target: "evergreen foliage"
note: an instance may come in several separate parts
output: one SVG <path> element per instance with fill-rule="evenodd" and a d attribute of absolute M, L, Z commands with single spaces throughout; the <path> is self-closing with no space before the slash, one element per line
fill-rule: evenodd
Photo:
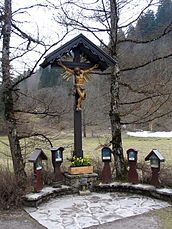
<path fill-rule="evenodd" d="M 156 16 L 156 22 L 158 28 L 159 26 L 159 29 L 165 28 L 167 25 L 171 23 L 172 19 L 172 1 L 170 0 L 161 0 L 160 3 L 161 1 L 160 7 L 159 5 L 158 10 Z"/>
<path fill-rule="evenodd" d="M 130 25 L 128 30 L 127 33 L 127 38 L 134 38 L 136 34 L 136 31 L 134 26 L 132 25 Z"/>
<path fill-rule="evenodd" d="M 40 68 L 40 77 L 39 86 L 37 87 L 42 88 L 54 87 L 62 84 L 62 79 L 61 74 L 63 70 L 58 68 L 51 68 L 47 67 L 44 69 Z"/>
<path fill-rule="evenodd" d="M 152 37 L 153 36 L 156 29 L 156 25 L 154 13 L 152 10 L 148 10 L 145 14 L 146 15 L 141 16 L 141 17 L 138 21 L 136 27 L 136 32 L 137 38 L 146 39 L 148 39 Z"/>
<path fill-rule="evenodd" d="M 148 10 L 145 14 L 140 17 L 135 27 L 131 26 L 129 28 L 127 35 L 128 38 L 136 38 L 144 40 L 145 39 L 149 39 L 154 37 L 158 35 L 156 34 L 162 33 L 163 29 L 164 29 L 170 25 L 172 21 L 172 1 L 170 0 L 160 0 L 160 4 L 156 13 L 155 15 L 152 10 Z"/>

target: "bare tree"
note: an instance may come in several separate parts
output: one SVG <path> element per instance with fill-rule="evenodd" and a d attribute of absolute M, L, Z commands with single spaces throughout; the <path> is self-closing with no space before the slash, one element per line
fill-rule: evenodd
<path fill-rule="evenodd" d="M 9 141 L 10 149 L 12 157 L 14 172 L 18 183 L 20 187 L 24 187 L 26 179 L 25 165 L 23 160 L 22 151 L 20 143 L 20 139 L 24 137 L 36 136 L 41 136 L 45 138 L 47 137 L 42 134 L 38 133 L 29 133 L 29 136 L 20 132 L 19 131 L 19 123 L 21 126 L 21 122 L 18 119 L 17 113 L 26 112 L 24 113 L 28 113 L 32 112 L 28 110 L 26 111 L 17 109 L 16 103 L 19 99 L 20 91 L 19 85 L 25 80 L 33 76 L 35 70 L 39 62 L 45 53 L 51 48 L 61 42 L 67 33 L 64 33 L 58 41 L 52 45 L 46 45 L 41 39 L 37 38 L 36 39 L 29 34 L 18 27 L 12 17 L 17 11 L 12 13 L 12 5 L 11 0 L 4 0 L 4 5 L 2 15 L 2 36 L 3 40 L 2 53 L 2 85 L 3 91 L 4 115 L 5 123 Z M 29 52 L 39 45 L 45 50 L 41 54 L 38 50 L 39 57 L 35 63 L 30 71 L 26 74 L 19 78 L 13 78 L 12 61 L 21 58 L 21 59 Z M 44 103 L 43 111 L 38 110 L 36 113 L 40 115 L 48 116 L 49 115 L 54 116 L 54 117 L 58 115 L 57 112 L 49 110 L 49 105 Z M 16 47 L 12 47 L 10 41 L 11 41 L 12 33 L 14 33 L 22 39 L 23 39 L 22 44 Z M 31 6 L 24 8 L 18 10 L 19 13 L 24 12 L 28 9 L 35 7 L 40 6 L 46 7 L 46 5 L 41 5 L 37 5 Z M 15 49 L 15 53 L 10 52 L 13 49 Z M 21 46 L 24 45 L 24 47 Z"/>
<path fill-rule="evenodd" d="M 10 146 L 12 156 L 13 160 L 14 169 L 17 180 L 23 185 L 22 183 L 25 181 L 26 175 L 24 168 L 23 160 L 19 141 L 17 134 L 17 125 L 15 116 L 14 111 L 14 100 L 13 91 L 11 90 L 12 82 L 10 75 L 10 47 L 11 25 L 11 20 L 12 16 L 11 5 L 11 0 L 7 0 L 5 1 L 4 12 L 4 17 L 3 34 L 3 38 L 2 59 L 2 69 L 3 79 L 2 83 L 3 87 L 3 100 L 5 108 L 5 116 L 6 124 Z"/>
<path fill-rule="evenodd" d="M 145 68 L 161 60 L 168 60 L 172 55 L 172 51 L 167 52 L 160 55 L 154 52 L 154 56 L 145 56 L 132 63 L 131 59 L 124 61 L 120 56 L 119 47 L 128 43 L 140 45 L 149 45 L 170 34 L 171 30 L 170 23 L 156 38 L 148 40 L 139 40 L 126 38 L 120 31 L 126 28 L 133 23 L 135 23 L 147 8 L 159 1 L 153 0 L 149 0 L 147 5 L 141 9 L 139 14 L 135 15 L 134 18 L 128 21 L 121 26 L 119 24 L 120 15 L 122 11 L 136 1 L 132 0 L 121 1 L 111 0 L 98 0 L 91 2 L 84 0 L 62 0 L 58 1 L 58 6 L 56 1 L 46 1 L 46 4 L 38 6 L 44 7 L 48 4 L 51 9 L 55 10 L 58 14 L 54 16 L 54 20 L 66 30 L 66 35 L 70 30 L 87 32 L 91 38 L 97 39 L 100 43 L 103 49 L 116 60 L 116 66 L 112 67 L 108 73 L 111 79 L 110 95 L 111 99 L 109 116 L 110 115 L 112 135 L 112 147 L 115 160 L 117 178 L 125 177 L 126 173 L 126 167 L 123 154 L 121 132 L 121 124 L 128 124 L 132 123 L 136 124 L 151 121 L 172 111 L 158 113 L 159 110 L 168 103 L 170 98 L 167 80 L 162 92 L 162 80 L 154 84 L 155 87 L 153 91 L 151 79 L 148 84 L 144 79 L 138 82 L 135 78 L 135 86 L 130 82 L 128 82 L 125 76 L 131 76 L 133 71 L 137 72 L 141 69 Z M 51 47 L 44 42 L 38 35 L 36 39 L 17 25 L 20 23 L 12 20 L 12 16 L 16 13 L 22 13 L 26 10 L 31 9 L 37 5 L 19 9 L 12 14 L 11 9 L 11 0 L 5 0 L 4 15 L 2 12 L 3 26 L 2 32 L 3 40 L 2 61 L 3 83 L 5 111 L 5 117 L 11 149 L 13 157 L 14 169 L 16 176 L 25 177 L 25 173 L 22 158 L 20 144 L 19 140 L 23 137 L 18 133 L 16 113 L 24 113 L 24 110 L 14 105 L 21 91 L 19 91 L 19 85 L 27 79 L 32 76 L 40 59 Z M 27 53 L 34 50 L 38 46 L 44 47 L 41 55 L 39 50 L 35 52 L 40 53 L 40 56 L 27 74 L 17 80 L 12 79 L 12 69 L 10 69 L 11 61 L 21 58 Z M 12 32 L 24 40 L 23 45 L 12 49 L 21 51 L 15 55 L 10 56 L 10 38 Z M 49 104 L 43 102 L 41 109 L 33 110 L 27 110 L 27 112 L 45 116 L 49 115 L 53 117 L 58 114 L 53 110 L 49 110 Z M 145 80 L 149 73 L 150 67 L 145 72 Z M 63 40 L 63 36 L 61 36 L 56 44 Z M 120 89 L 124 93 L 121 99 Z M 127 101 L 122 101 L 122 99 L 127 98 Z M 130 119 L 126 116 L 130 114 Z M 123 110 L 124 104 L 126 108 Z"/>
<path fill-rule="evenodd" d="M 157 112 L 169 99 L 169 95 L 164 86 L 162 91 L 162 86 L 158 88 L 158 81 L 154 89 L 151 80 L 147 84 L 142 81 L 142 85 L 133 88 L 131 82 L 129 84 L 120 78 L 125 75 L 132 75 L 132 72 L 138 70 L 156 62 L 157 61 L 163 60 L 171 57 L 172 51 L 151 57 L 140 59 L 131 65 L 128 59 L 123 66 L 119 57 L 119 47 L 122 43 L 126 44 L 126 42 L 134 43 L 139 45 L 142 44 L 151 44 L 168 35 L 171 31 L 171 26 L 170 24 L 157 36 L 152 39 L 147 40 L 129 39 L 120 33 L 121 29 L 126 29 L 138 20 L 149 7 L 155 5 L 160 1 L 152 0 L 148 0 L 140 10 L 140 12 L 136 14 L 121 25 L 119 20 L 122 12 L 128 9 L 134 8 L 137 3 L 138 2 L 133 0 L 129 1 L 103 0 L 95 1 L 91 3 L 83 0 L 79 1 L 71 0 L 73 1 L 66 1 L 61 1 L 61 14 L 55 18 L 57 22 L 70 27 L 70 26 L 77 31 L 87 32 L 88 36 L 96 38 L 100 42 L 102 47 L 115 59 L 117 64 L 110 70 L 109 75 L 111 78 L 111 87 L 110 91 L 111 95 L 111 102 L 110 115 L 112 134 L 112 146 L 116 167 L 116 175 L 118 179 L 126 176 L 126 167 L 123 154 L 121 132 L 121 124 L 130 124 L 132 121 L 125 119 L 122 123 L 120 119 L 126 117 L 127 113 L 135 116 L 133 123 L 139 123 L 151 121 L 153 119 L 160 117 Z M 119 90 L 121 86 L 126 88 L 121 90 L 124 92 L 127 97 L 127 91 L 133 92 L 134 90 L 137 95 L 142 95 L 142 98 L 133 96 L 129 102 L 122 102 Z M 141 106 L 144 107 L 144 112 L 137 112 Z M 128 107 L 124 114 L 122 108 L 124 105 Z M 169 111 L 162 114 L 163 115 L 168 114 Z M 145 78 L 148 77 L 145 71 Z M 75 8 L 75 14 L 72 13 Z M 110 43 L 105 42 L 107 39 Z M 103 34 L 105 38 L 102 40 Z M 147 109 L 145 109 L 146 105 Z"/>

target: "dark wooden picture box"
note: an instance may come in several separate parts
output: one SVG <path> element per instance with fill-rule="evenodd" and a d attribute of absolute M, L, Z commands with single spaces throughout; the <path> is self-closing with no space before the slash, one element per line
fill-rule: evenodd
<path fill-rule="evenodd" d="M 137 155 L 138 151 L 134 149 L 131 148 L 127 150 L 127 156 L 128 162 L 131 161 L 137 162 Z"/>
<path fill-rule="evenodd" d="M 160 168 L 160 162 L 164 162 L 165 160 L 161 153 L 156 149 L 154 149 L 146 156 L 145 161 L 151 160 L 150 161 L 151 167 L 154 168 Z"/>
<path fill-rule="evenodd" d="M 63 154 L 64 148 L 62 147 L 53 147 L 52 149 L 51 147 L 52 159 L 52 163 L 54 164 L 55 163 L 59 163 L 57 162 L 62 163 L 63 161 Z"/>
<path fill-rule="evenodd" d="M 33 163 L 34 177 L 34 181 L 33 183 L 34 187 L 34 191 L 36 192 L 40 192 L 43 187 L 42 168 L 43 170 L 42 160 L 48 160 L 47 156 L 45 154 L 42 150 L 43 149 L 37 148 L 36 148 L 34 152 L 31 155 L 28 161 Z"/>
<path fill-rule="evenodd" d="M 105 162 L 111 162 L 111 156 L 112 150 L 108 147 L 103 147 L 102 150 L 102 161 Z"/>
<path fill-rule="evenodd" d="M 42 150 L 43 149 L 37 148 L 35 150 L 31 155 L 28 161 L 33 163 L 34 165 L 34 170 L 37 169 L 41 168 L 42 166 L 42 160 L 48 160 L 47 156 L 46 155 Z"/>
<path fill-rule="evenodd" d="M 160 167 L 160 163 L 165 161 L 164 157 L 161 154 L 157 149 L 154 149 L 146 156 L 145 161 L 151 160 L 150 161 L 151 168 L 152 172 L 152 175 L 150 183 L 151 184 L 155 186 L 160 186 L 160 182 L 161 183 L 159 179 Z"/>

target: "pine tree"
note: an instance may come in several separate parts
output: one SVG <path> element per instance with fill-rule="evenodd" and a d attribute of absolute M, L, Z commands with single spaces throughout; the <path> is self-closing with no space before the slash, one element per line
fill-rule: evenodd
<path fill-rule="evenodd" d="M 148 10 L 138 21 L 136 27 L 136 37 L 142 39 L 148 39 L 153 37 L 156 29 L 156 25 L 154 13 L 152 10 Z"/>
<path fill-rule="evenodd" d="M 132 38 L 130 39 L 135 38 L 136 34 L 136 31 L 134 26 L 132 25 L 130 25 L 128 30 L 127 33 L 127 38 Z"/>
<path fill-rule="evenodd" d="M 172 18 L 172 1 L 170 0 L 161 0 L 160 3 L 161 1 L 160 7 L 159 5 L 158 10 L 156 16 L 156 23 L 159 29 L 157 30 L 159 31 L 166 27 L 170 22 L 171 24 Z"/>
<path fill-rule="evenodd" d="M 40 77 L 39 88 L 55 87 L 56 86 L 61 84 L 62 78 L 61 76 L 62 70 L 57 68 L 50 68 L 48 67 L 44 69 L 41 68 L 40 71 Z"/>

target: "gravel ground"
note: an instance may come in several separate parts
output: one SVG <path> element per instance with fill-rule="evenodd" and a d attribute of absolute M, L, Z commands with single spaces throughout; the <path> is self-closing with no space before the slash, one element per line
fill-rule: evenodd
<path fill-rule="evenodd" d="M 0 229 L 45 229 L 45 227 L 44 227 L 37 222 L 37 221 L 30 217 L 29 213 L 28 215 L 24 210 L 14 210 L 12 211 L 6 211 L 0 212 Z"/>

